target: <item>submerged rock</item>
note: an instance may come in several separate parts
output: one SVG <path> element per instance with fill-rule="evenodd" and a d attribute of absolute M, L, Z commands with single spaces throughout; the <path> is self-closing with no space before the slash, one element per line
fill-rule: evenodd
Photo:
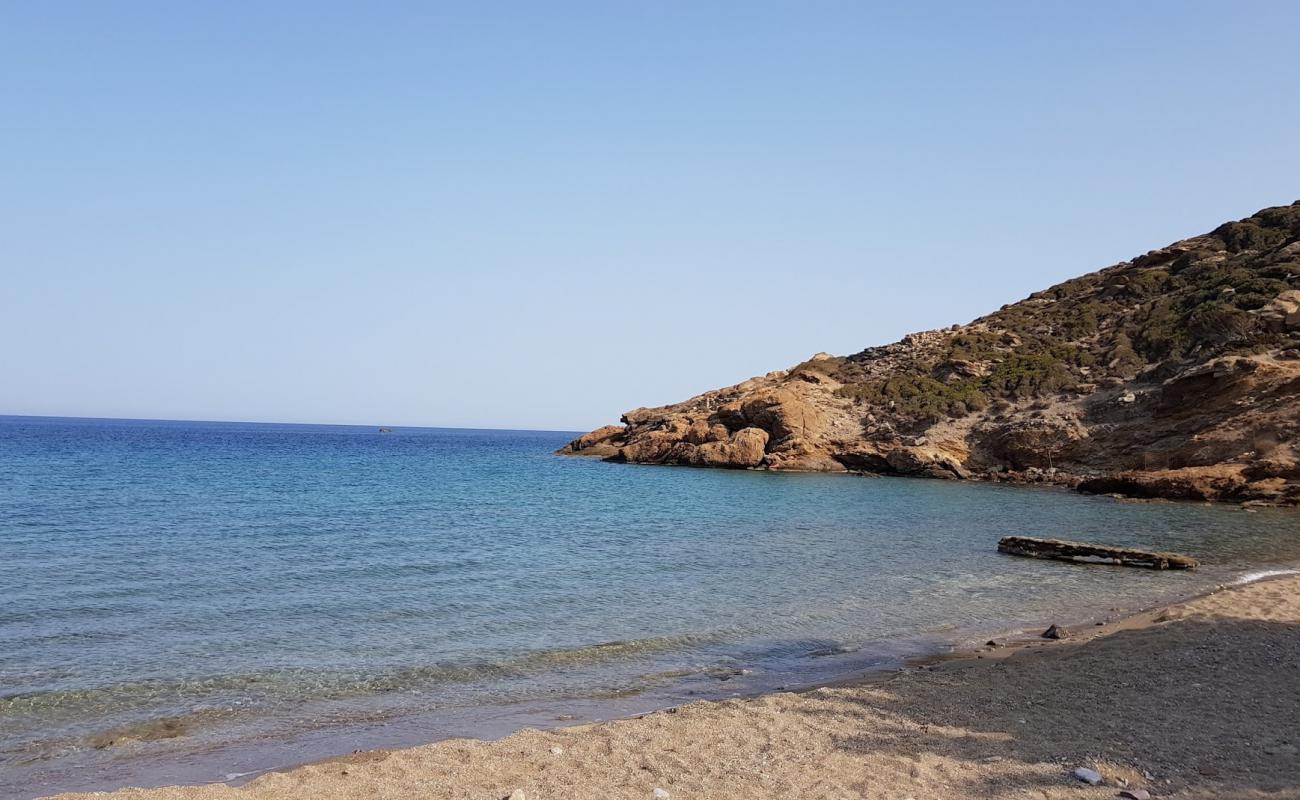
<path fill-rule="evenodd" d="M 1061 540 L 1019 536 L 1006 536 L 999 541 L 998 551 L 1005 554 L 1044 559 L 1051 559 L 1079 563 L 1102 563 L 1158 569 L 1195 569 L 1200 563 L 1195 559 L 1181 554 L 1093 544 Z"/>

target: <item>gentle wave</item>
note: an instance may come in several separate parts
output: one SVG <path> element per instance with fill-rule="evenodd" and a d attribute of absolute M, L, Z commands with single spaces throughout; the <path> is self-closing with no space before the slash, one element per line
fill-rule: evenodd
<path fill-rule="evenodd" d="M 253 673 L 211 675 L 181 681 L 153 680 L 120 683 L 86 688 L 0 695 L 0 716 L 46 711 L 71 715 L 111 712 L 156 704 L 239 697 L 243 703 L 326 700 L 425 689 L 441 685 L 531 676 L 540 673 L 637 659 L 645 656 L 689 650 L 724 638 L 718 634 L 689 634 L 673 636 L 606 642 L 583 646 L 544 648 L 492 661 L 457 664 L 442 664 L 357 672 L 330 670 L 287 669 Z"/>
<path fill-rule="evenodd" d="M 1255 571 L 1247 573 L 1230 582 L 1230 585 L 1243 585 L 1275 577 L 1300 574 L 1300 568 L 1285 568 L 1281 569 L 1271 569 Z"/>

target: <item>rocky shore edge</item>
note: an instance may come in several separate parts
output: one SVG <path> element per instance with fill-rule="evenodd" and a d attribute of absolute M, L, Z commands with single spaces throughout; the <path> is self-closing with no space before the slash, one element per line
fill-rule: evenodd
<path fill-rule="evenodd" d="M 681 466 L 797 473 L 839 473 L 868 477 L 913 478 L 968 481 L 1023 486 L 1037 486 L 1073 490 L 1083 494 L 1107 496 L 1122 502 L 1172 502 L 1179 501 L 1239 504 L 1244 510 L 1269 507 L 1300 507 L 1300 492 L 1251 485 L 1249 471 L 1235 466 L 1214 466 L 1191 469 L 1129 470 L 1108 473 L 1078 472 L 1056 467 L 1003 467 L 974 471 L 952 461 L 926 453 L 895 451 L 899 454 L 891 459 L 887 452 L 877 469 L 855 468 L 835 459 L 811 464 L 749 464 L 726 460 L 713 461 L 697 457 L 690 462 L 671 460 L 638 460 L 621 451 L 626 429 L 622 426 L 606 426 L 577 438 L 556 451 L 556 455 L 589 458 L 615 463 L 669 466 Z M 753 434 L 736 438 L 742 446 L 746 438 L 758 439 Z M 732 457 L 737 451 L 729 448 L 723 452 Z"/>

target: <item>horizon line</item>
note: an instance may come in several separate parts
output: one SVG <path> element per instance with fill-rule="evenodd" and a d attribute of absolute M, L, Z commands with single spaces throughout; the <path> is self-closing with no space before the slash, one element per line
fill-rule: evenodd
<path fill-rule="evenodd" d="M 256 420 L 228 420 L 176 418 L 135 417 L 23 414 L 0 413 L 0 419 L 30 419 L 118 422 L 150 422 L 183 423 L 264 425 L 289 425 L 327 427 L 348 427 L 437 430 L 460 430 L 514 432 L 562 433 L 582 433 L 586 431 L 545 428 L 484 427 L 474 426 L 380 424 L 374 423 L 306 422 L 295 422 Z"/>

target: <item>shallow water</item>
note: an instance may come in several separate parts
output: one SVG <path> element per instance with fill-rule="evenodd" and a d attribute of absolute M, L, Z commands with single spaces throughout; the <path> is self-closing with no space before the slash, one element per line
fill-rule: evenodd
<path fill-rule="evenodd" d="M 1128 504 L 1066 492 L 932 481 L 639 467 L 552 456 L 571 433 L 241 424 L 0 418 L 0 797 L 28 797 L 65 788 L 219 779 L 365 746 L 403 745 L 458 734 L 494 735 L 564 716 L 599 718 L 683 701 L 821 681 L 1004 630 L 1140 607 L 1202 590 L 1246 571 L 1300 560 L 1300 515 L 1187 504 Z M 1055 536 L 1187 552 L 1206 562 L 1195 574 L 1089 567 L 999 556 L 995 542 L 1007 534 Z"/>

